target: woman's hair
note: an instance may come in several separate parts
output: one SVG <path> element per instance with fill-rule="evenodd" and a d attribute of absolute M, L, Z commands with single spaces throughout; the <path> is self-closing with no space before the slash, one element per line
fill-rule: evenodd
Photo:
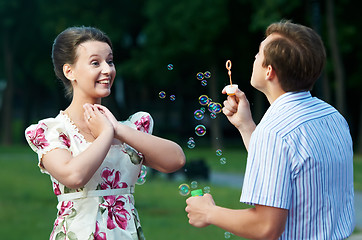
<path fill-rule="evenodd" d="M 281 35 L 281 38 L 276 38 L 267 44 L 264 48 L 264 54 L 265 58 L 263 64 L 264 67 L 271 65 L 275 70 L 282 88 L 285 92 L 311 90 L 314 84 L 321 74 L 325 64 L 326 56 L 324 45 L 319 35 L 312 29 L 302 25 L 292 23 L 289 21 L 282 21 L 280 22 L 271 24 L 266 30 L 266 37 L 273 33 Z"/>
<path fill-rule="evenodd" d="M 66 78 L 63 72 L 63 64 L 74 64 L 77 59 L 77 47 L 81 44 L 88 41 L 98 41 L 107 43 L 112 49 L 112 45 L 111 41 L 107 35 L 98 29 L 91 27 L 86 27 L 82 26 L 80 27 L 71 27 L 66 29 L 57 36 L 54 41 L 52 49 L 52 60 L 56 76 L 63 82 L 66 92 L 66 96 L 71 98 L 73 93 L 73 88 L 70 80 Z"/>

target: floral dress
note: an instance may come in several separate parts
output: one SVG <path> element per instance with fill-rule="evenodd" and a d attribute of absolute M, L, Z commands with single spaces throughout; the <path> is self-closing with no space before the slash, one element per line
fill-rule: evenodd
<path fill-rule="evenodd" d="M 111 146 L 106 158 L 90 180 L 82 189 L 72 189 L 68 188 L 51 176 L 42 165 L 42 156 L 53 149 L 59 148 L 68 150 L 73 156 L 77 156 L 91 145 L 79 132 L 76 126 L 62 110 L 55 118 L 48 118 L 28 127 L 25 131 L 26 138 L 30 146 L 38 155 L 38 162 L 41 172 L 49 174 L 52 182 L 54 192 L 58 199 L 58 212 L 50 238 L 52 240 L 62 239 L 71 240 L 136 240 L 144 239 L 137 212 L 134 206 L 134 198 L 132 194 L 134 190 L 134 186 L 140 174 L 143 158 L 142 154 L 126 144 L 120 142 Z M 152 133 L 153 121 L 150 115 L 144 112 L 137 112 L 126 121 L 121 123 L 143 132 Z"/>

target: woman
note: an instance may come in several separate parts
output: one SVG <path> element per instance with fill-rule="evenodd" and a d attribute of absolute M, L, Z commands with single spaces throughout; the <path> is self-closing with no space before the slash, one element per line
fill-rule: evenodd
<path fill-rule="evenodd" d="M 109 38 L 100 30 L 90 27 L 73 27 L 67 29 L 58 35 L 53 44 L 52 57 L 55 72 L 58 78 L 62 80 L 66 89 L 67 95 L 72 97 L 71 104 L 54 118 L 44 119 L 26 129 L 25 134 L 30 147 L 38 154 L 40 168 L 42 172 L 49 174 L 53 183 L 54 192 L 58 198 L 58 214 L 50 239 L 100 239 L 104 240 L 117 239 L 144 239 L 141 228 L 133 197 L 134 185 L 139 175 L 142 164 L 163 172 L 174 172 L 185 164 L 185 156 L 180 146 L 171 141 L 151 135 L 153 125 L 153 121 L 150 115 L 144 112 L 139 112 L 131 116 L 124 122 L 118 122 L 109 110 L 101 105 L 101 98 L 109 96 L 116 72 L 113 60 L 112 44 Z"/>

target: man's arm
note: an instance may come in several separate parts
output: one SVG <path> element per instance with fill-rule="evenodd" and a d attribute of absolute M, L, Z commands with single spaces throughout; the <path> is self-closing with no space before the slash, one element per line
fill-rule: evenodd
<path fill-rule="evenodd" d="M 187 202 L 186 212 L 188 212 L 189 222 L 192 225 L 196 227 L 205 227 L 209 225 L 214 225 L 232 233 L 236 235 L 250 239 L 277 239 L 284 232 L 286 220 L 288 214 L 288 210 L 284 209 L 260 205 L 256 205 L 255 208 L 243 209 L 236 210 L 220 207 L 215 204 L 211 195 L 206 193 L 204 196 L 191 197 L 187 199 L 186 204 Z"/>

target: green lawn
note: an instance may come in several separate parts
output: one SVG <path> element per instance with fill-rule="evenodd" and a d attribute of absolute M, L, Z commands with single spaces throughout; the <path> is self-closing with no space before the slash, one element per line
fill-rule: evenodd
<path fill-rule="evenodd" d="M 57 200 L 53 194 L 50 180 L 48 176 L 40 173 L 36 161 L 36 155 L 26 146 L 8 148 L 0 147 L 0 178 L 1 182 L 0 187 L 0 239 L 13 240 L 25 239 L 30 240 L 48 239 L 56 213 Z M 144 185 L 137 186 L 135 195 L 137 208 L 139 212 L 144 231 L 148 240 L 157 240 L 170 239 L 175 240 L 196 239 L 200 240 L 219 239 L 224 239 L 224 231 L 213 226 L 201 229 L 190 226 L 184 209 L 186 197 L 182 196 L 178 193 L 178 185 L 184 182 L 191 183 L 187 181 L 169 181 L 162 177 L 149 177 Z M 225 148 L 222 156 L 216 156 L 215 149 L 197 148 L 199 149 L 185 149 L 185 153 L 188 159 L 204 158 L 212 170 L 219 171 L 240 173 L 245 170 L 246 156 L 245 151 Z M 239 203 L 240 190 L 231 188 L 213 186 L 206 182 L 199 182 L 199 187 L 209 186 L 217 204 L 225 207 L 237 209 L 246 206 Z M 354 160 L 354 176 L 356 189 L 362 190 L 362 158 L 359 154 Z M 223 165 L 218 160 L 222 157 L 227 158 L 227 163 Z M 230 239 L 242 239 L 232 235 Z"/>

